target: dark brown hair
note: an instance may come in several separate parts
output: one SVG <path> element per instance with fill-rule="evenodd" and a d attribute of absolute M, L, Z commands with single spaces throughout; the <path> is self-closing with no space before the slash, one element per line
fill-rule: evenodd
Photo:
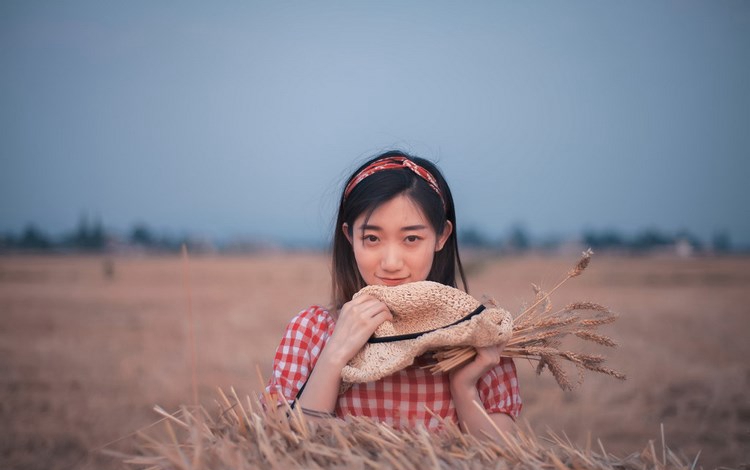
<path fill-rule="evenodd" d="M 407 168 L 391 169 L 379 171 L 369 176 L 356 185 L 346 199 L 342 191 L 334 232 L 332 251 L 332 272 L 333 306 L 336 313 L 359 290 L 366 285 L 359 272 L 352 248 L 342 229 L 343 224 L 347 223 L 351 236 L 355 221 L 363 212 L 369 217 L 376 208 L 403 193 L 416 203 L 423 212 L 438 236 L 445 230 L 447 220 L 451 222 L 453 229 L 442 250 L 436 252 L 430 272 L 427 279 L 445 284 L 457 288 L 456 270 L 460 275 L 464 290 L 468 289 L 458 250 L 456 217 L 452 196 L 446 181 L 436 166 L 430 161 L 410 155 L 401 151 L 393 150 L 379 155 L 362 164 L 347 180 L 344 187 L 366 167 L 376 160 L 389 157 L 405 157 L 428 171 L 437 181 L 444 200 L 429 185 L 425 180 Z"/>

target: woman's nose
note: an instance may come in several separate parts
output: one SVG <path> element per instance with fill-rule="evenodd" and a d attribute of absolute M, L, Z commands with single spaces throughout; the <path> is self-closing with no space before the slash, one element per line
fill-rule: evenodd
<path fill-rule="evenodd" d="M 384 251 L 383 256 L 381 260 L 381 267 L 384 271 L 388 271 L 392 272 L 400 270 L 403 266 L 403 259 L 401 251 L 396 247 L 387 247 Z"/>

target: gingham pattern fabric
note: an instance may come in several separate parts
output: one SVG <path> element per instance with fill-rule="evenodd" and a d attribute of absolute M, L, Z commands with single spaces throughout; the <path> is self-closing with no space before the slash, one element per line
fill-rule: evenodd
<path fill-rule="evenodd" d="M 397 428 L 412 427 L 420 423 L 433 430 L 439 426 L 439 420 L 430 414 L 429 409 L 436 415 L 457 422 L 455 407 L 451 398 L 448 375 L 441 373 L 434 375 L 422 367 L 429 359 L 417 358 L 415 364 L 375 382 L 355 384 L 338 398 L 335 414 L 340 417 L 350 415 L 371 417 Z M 272 395 L 280 394 L 290 403 L 294 400 L 316 363 L 321 351 L 333 332 L 334 320 L 327 310 L 317 305 L 299 313 L 289 324 L 275 355 L 273 373 L 266 390 Z M 506 413 L 516 420 L 522 407 L 515 366 L 511 358 L 502 358 L 501 363 L 490 371 L 478 381 L 477 388 L 480 399 L 488 413 Z"/>

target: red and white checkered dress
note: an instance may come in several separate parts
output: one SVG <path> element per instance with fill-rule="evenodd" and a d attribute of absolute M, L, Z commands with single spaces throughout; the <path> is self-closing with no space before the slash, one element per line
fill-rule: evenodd
<path fill-rule="evenodd" d="M 435 375 L 421 367 L 428 360 L 422 357 L 417 359 L 413 365 L 375 382 L 355 384 L 338 398 L 335 414 L 340 417 L 350 415 L 371 417 L 397 428 L 412 427 L 421 422 L 430 430 L 439 427 L 439 421 L 429 413 L 427 408 L 442 418 L 457 422 L 457 415 L 451 395 L 448 374 L 440 373 Z M 266 390 L 272 394 L 281 394 L 289 403 L 293 401 L 314 367 L 324 346 L 333 333 L 335 322 L 327 310 L 318 306 L 313 306 L 299 313 L 289 324 L 275 355 L 272 376 Z M 522 406 L 515 367 L 512 359 L 503 357 L 500 363 L 478 381 L 477 386 L 479 397 L 488 413 L 506 413 L 514 419 L 518 417 Z"/>

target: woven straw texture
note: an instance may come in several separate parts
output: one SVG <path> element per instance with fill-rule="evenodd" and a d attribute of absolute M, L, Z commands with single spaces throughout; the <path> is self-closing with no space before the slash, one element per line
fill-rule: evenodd
<path fill-rule="evenodd" d="M 422 281 L 393 287 L 379 286 L 366 286 L 354 296 L 368 294 L 385 303 L 393 314 L 393 322 L 386 321 L 375 330 L 374 337 L 381 337 L 419 332 L 439 328 L 414 339 L 383 343 L 366 344 L 342 370 L 343 383 L 360 383 L 378 380 L 412 364 L 415 358 L 427 352 L 449 347 L 460 346 L 482 347 L 504 343 L 512 337 L 512 317 L 506 310 L 490 306 L 470 319 L 453 326 L 443 328 L 473 312 L 481 303 L 468 294 L 455 288 L 431 281 Z"/>

